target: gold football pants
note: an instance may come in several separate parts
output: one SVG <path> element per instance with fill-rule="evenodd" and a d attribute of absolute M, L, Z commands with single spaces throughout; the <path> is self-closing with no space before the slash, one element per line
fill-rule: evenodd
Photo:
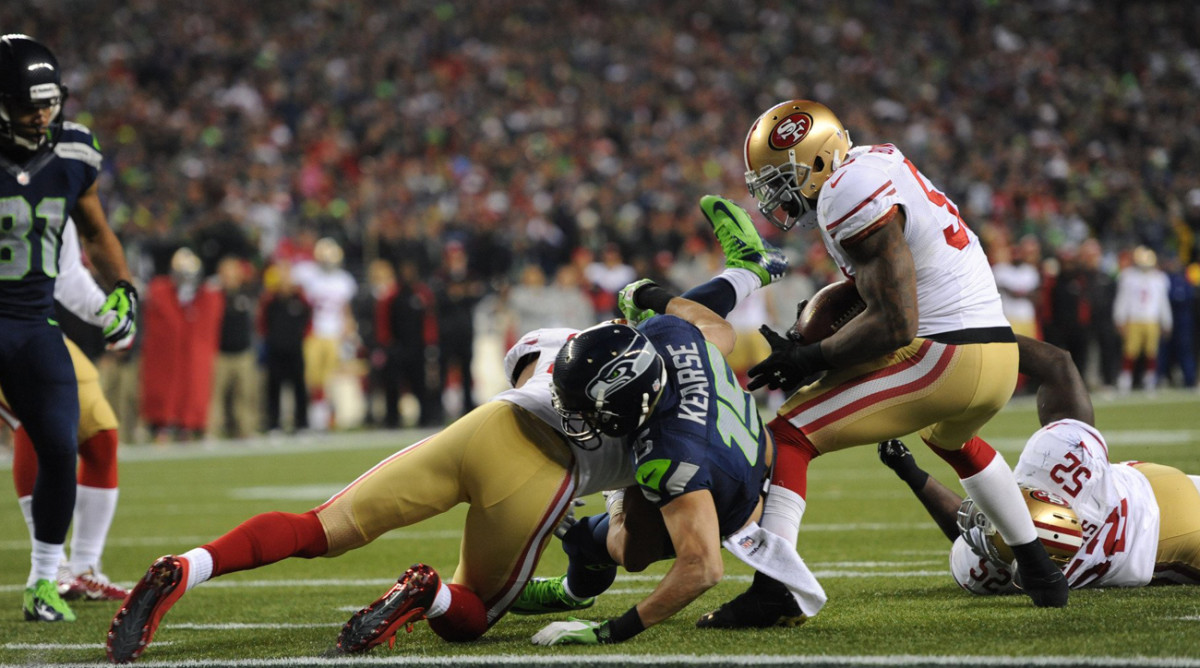
<path fill-rule="evenodd" d="M 824 453 L 899 437 L 919 431 L 923 438 L 943 449 L 957 450 L 1009 401 L 1017 380 L 1018 354 L 1016 343 L 995 343 L 950 345 L 916 337 L 908 346 L 881 358 L 831 372 L 822 379 L 797 391 L 781 408 L 778 414 L 803 432 L 819 452 Z"/>
<path fill-rule="evenodd" d="M 1150 463 L 1140 463 L 1133 466 L 1148 479 L 1154 492 L 1160 511 L 1159 541 L 1154 576 L 1155 581 L 1176 582 L 1200 584 L 1200 493 L 1189 477 L 1181 471 L 1172 467 Z"/>
<path fill-rule="evenodd" d="M 576 486 L 570 446 L 554 429 L 527 411 L 509 402 L 493 401 L 476 408 L 440 432 L 386 458 L 316 510 L 326 533 L 330 557 L 366 544 L 390 530 L 408 526 L 446 511 L 460 503 L 470 503 L 460 548 L 460 559 L 452 582 L 470 588 L 484 601 L 490 626 L 504 613 L 529 579 L 552 532 L 571 504 Z"/>

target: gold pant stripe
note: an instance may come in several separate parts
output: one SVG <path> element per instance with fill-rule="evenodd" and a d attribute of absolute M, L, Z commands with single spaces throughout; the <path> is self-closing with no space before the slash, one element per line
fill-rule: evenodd
<path fill-rule="evenodd" d="M 568 508 L 576 488 L 570 446 L 548 425 L 515 404 L 500 401 L 484 404 L 434 435 L 385 459 L 317 509 L 329 543 L 329 557 L 366 544 L 389 530 L 408 526 L 443 512 L 460 503 L 470 503 L 453 582 L 470 588 L 487 604 L 489 624 L 501 616 L 529 578 L 553 530 Z"/>
<path fill-rule="evenodd" d="M 907 346 L 887 356 L 830 373 L 819 381 L 801 389 L 782 406 L 778 414 L 805 433 L 819 452 L 829 452 L 853 446 L 869 444 L 919 431 L 925 439 L 945 449 L 958 449 L 1007 403 L 1016 384 L 1018 360 L 1016 343 L 949 345 L 918 338 Z"/>

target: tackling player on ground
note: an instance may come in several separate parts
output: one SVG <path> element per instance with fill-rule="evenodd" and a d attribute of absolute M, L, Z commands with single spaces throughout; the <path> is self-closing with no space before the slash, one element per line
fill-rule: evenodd
<path fill-rule="evenodd" d="M 628 446 L 608 438 L 591 449 L 573 447 L 551 402 L 551 368 L 560 349 L 577 331 L 568 329 L 544 329 L 525 334 L 505 356 L 506 375 L 514 385 L 436 434 L 386 458 L 325 503 L 303 514 L 275 512 L 258 515 L 210 543 L 181 554 L 162 556 L 153 563 L 114 618 L 106 641 L 109 660 L 120 664 L 137 659 L 152 639 L 165 613 L 188 591 L 212 577 L 259 567 L 291 557 L 334 557 L 367 544 L 384 533 L 435 516 L 460 503 L 469 503 L 459 562 L 451 585 L 427 564 L 412 566 L 386 594 L 350 618 L 336 643 L 341 652 L 362 652 L 391 639 L 399 627 L 426 618 L 438 636 L 455 641 L 476 639 L 503 616 L 533 572 L 548 539 L 575 497 L 633 484 Z M 760 241 L 755 248 L 732 242 L 726 248 L 728 270 L 695 290 L 715 300 L 735 304 L 738 298 L 782 275 L 787 266 L 780 253 L 767 251 Z M 735 223 L 704 202 L 701 207 L 714 228 Z"/>
<path fill-rule="evenodd" d="M 1109 463 L 1107 442 L 1094 427 L 1093 408 L 1084 383 L 1067 352 L 1035 340 L 1020 336 L 1021 372 L 1042 382 L 1038 392 L 1039 419 L 1043 426 L 1029 438 L 1014 471 L 1038 524 L 1040 538 L 1063 569 L 1071 588 L 1116 586 L 1125 587 L 1167 583 L 1200 584 L 1200 479 L 1171 467 L 1145 462 Z M 967 501 L 921 469 L 900 440 L 879 444 L 880 459 L 908 484 L 953 545 L 950 563 L 953 578 L 965 589 L 977 594 L 1016 593 L 1019 574 L 1014 572 L 1008 547 L 994 535 L 990 523 Z"/>
<path fill-rule="evenodd" d="M 73 621 L 76 615 L 58 594 L 56 579 L 76 498 L 76 441 L 79 418 L 78 391 L 70 357 L 54 317 L 53 298 L 63 227 L 69 215 L 76 222 L 85 248 L 104 285 L 112 288 L 100 311 L 117 315 L 105 335 L 111 341 L 120 340 L 133 331 L 137 297 L 118 240 L 109 228 L 98 194 L 96 179 L 102 160 L 98 143 L 86 126 L 63 121 L 62 107 L 67 95 L 57 60 L 47 47 L 24 35 L 0 36 L 0 386 L 23 389 L 8 397 L 12 411 L 27 431 L 37 456 L 38 470 L 31 496 L 34 535 L 30 571 L 22 609 L 27 620 Z"/>
<path fill-rule="evenodd" d="M 751 370 L 750 389 L 764 386 L 794 392 L 770 424 L 778 448 L 777 469 L 764 510 L 763 527 L 795 543 L 804 510 L 808 464 L 816 456 L 856 445 L 872 444 L 918 431 L 930 448 L 954 468 L 964 485 L 1013 549 L 1024 573 L 1026 589 L 1036 606 L 1065 606 L 1068 592 L 1066 582 L 1041 545 L 1009 466 L 977 433 L 1009 400 L 1017 379 L 1018 352 L 1013 333 L 1002 313 L 1000 298 L 978 238 L 967 227 L 956 207 L 891 143 L 852 148 L 849 136 L 834 114 L 822 104 L 797 99 L 771 107 L 754 122 L 744 144 L 747 184 L 765 217 L 782 229 L 817 226 L 828 253 L 854 281 L 867 309 L 830 337 L 815 343 L 785 338 L 763 327 L 773 353 Z M 758 573 L 749 591 L 699 620 L 702 627 L 767 626 L 793 612 L 792 602 L 780 584 Z"/>

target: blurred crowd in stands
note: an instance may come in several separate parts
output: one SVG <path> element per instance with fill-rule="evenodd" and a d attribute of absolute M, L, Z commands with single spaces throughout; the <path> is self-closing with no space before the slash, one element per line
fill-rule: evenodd
<path fill-rule="evenodd" d="M 1071 351 L 1093 387 L 1195 386 L 1197 287 L 1200 270 L 1200 4 L 1175 2 L 1111 3 L 1093 0 L 999 1 L 691 2 L 360 1 L 163 3 L 150 0 L 43 1 L 0 6 L 3 31 L 29 33 L 56 51 L 71 93 L 65 115 L 94 129 L 104 152 L 101 196 L 139 278 L 146 308 L 139 348 L 100 362 L 127 433 L 163 440 L 360 424 L 441 424 L 504 385 L 499 360 L 512 337 L 536 326 L 584 326 L 612 312 L 617 288 L 642 275 L 684 289 L 718 269 L 722 256 L 696 205 L 706 192 L 732 196 L 753 211 L 743 180 L 741 142 L 755 115 L 777 101 L 801 96 L 829 104 L 859 143 L 894 142 L 957 203 L 993 258 L 1014 322 Z M 788 325 L 797 300 L 837 277 L 819 242 L 796 231 L 783 235 L 760 219 L 763 235 L 790 252 L 794 273 L 734 314 L 739 329 Z M 1140 284 L 1162 287 L 1170 320 L 1157 317 L 1161 345 L 1133 348 L 1117 295 L 1126 269 L 1162 276 Z M 338 258 L 321 257 L 320 244 L 335 244 Z"/>

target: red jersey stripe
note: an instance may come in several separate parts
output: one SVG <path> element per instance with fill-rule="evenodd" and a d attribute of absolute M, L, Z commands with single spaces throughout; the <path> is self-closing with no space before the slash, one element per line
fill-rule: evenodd
<path fill-rule="evenodd" d="M 887 189 L 892 187 L 892 181 L 888 180 L 887 182 L 840 218 L 832 223 L 826 226 L 826 231 L 831 231 L 867 205 Z"/>

